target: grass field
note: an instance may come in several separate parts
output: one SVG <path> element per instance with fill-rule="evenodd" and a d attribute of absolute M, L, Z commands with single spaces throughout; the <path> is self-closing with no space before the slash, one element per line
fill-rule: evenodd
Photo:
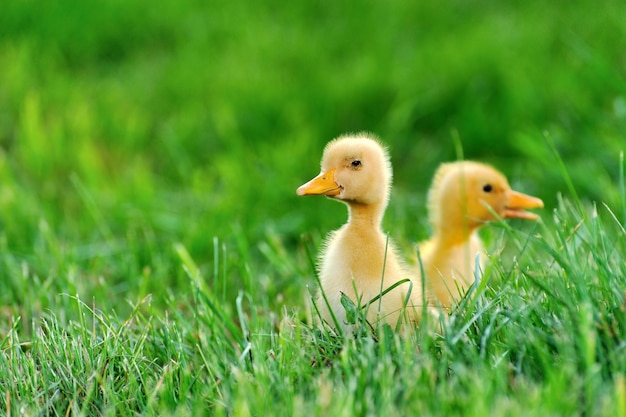
<path fill-rule="evenodd" d="M 282 2 L 109 0 L 100 2 L 7 0 L 0 11 L 0 414 L 34 416 L 227 415 L 386 416 L 425 415 L 504 416 L 626 416 L 626 195 L 623 151 L 626 145 L 626 3 L 619 0 L 564 2 L 419 1 Z M 314 259 L 324 235 L 346 221 L 344 206 L 319 198 L 297 198 L 294 189 L 317 173 L 324 143 L 344 132 L 376 132 L 389 147 L 394 167 L 394 191 L 383 226 L 409 257 L 413 244 L 429 235 L 423 201 L 436 165 L 462 157 L 490 162 L 505 172 L 514 188 L 540 197 L 547 203 L 539 223 L 511 222 L 491 225 L 484 231 L 493 258 L 483 286 L 459 303 L 439 335 L 423 326 L 404 338 L 391 334 L 344 338 L 311 327 L 310 294 L 316 291 Z"/>

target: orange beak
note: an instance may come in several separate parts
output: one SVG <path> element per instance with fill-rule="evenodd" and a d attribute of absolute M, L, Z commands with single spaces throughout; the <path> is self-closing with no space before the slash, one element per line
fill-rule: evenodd
<path fill-rule="evenodd" d="M 516 191 L 511 191 L 509 195 L 509 201 L 504 211 L 503 218 L 512 218 L 528 220 L 536 220 L 540 217 L 534 213 L 527 212 L 523 209 L 543 208 L 544 204 L 542 200 Z"/>
<path fill-rule="evenodd" d="M 296 192 L 298 196 L 315 195 L 336 196 L 341 193 L 342 187 L 334 181 L 334 169 L 325 172 L 323 172 L 308 182 L 299 187 Z"/>

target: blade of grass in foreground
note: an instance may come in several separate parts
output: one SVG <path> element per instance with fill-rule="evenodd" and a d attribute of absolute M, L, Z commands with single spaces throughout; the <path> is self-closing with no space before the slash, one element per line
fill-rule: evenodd
<path fill-rule="evenodd" d="M 619 155 L 619 192 L 620 200 L 622 204 L 622 228 L 626 228 L 626 186 L 624 183 L 626 180 L 626 176 L 624 173 L 624 150 Z"/>
<path fill-rule="evenodd" d="M 582 216 L 585 212 L 578 195 L 576 189 L 563 160 L 560 155 L 552 138 L 552 137 L 548 131 L 544 131 L 544 138 L 549 147 L 553 154 L 560 169 L 562 175 L 567 185 L 569 191 L 574 200 L 580 216 Z"/>
<path fill-rule="evenodd" d="M 229 347 L 227 345 L 223 346 L 230 350 L 237 349 L 239 356 L 244 357 L 243 352 L 247 349 L 248 343 L 242 329 L 231 319 L 231 315 L 217 299 L 213 293 L 204 282 L 201 276 L 199 269 L 184 246 L 180 243 L 175 243 L 174 249 L 182 262 L 183 269 L 194 285 L 196 290 L 196 295 L 200 297 L 201 303 L 197 303 L 196 308 L 201 304 L 207 306 L 211 314 L 206 315 L 196 309 L 196 317 L 205 323 L 208 327 L 214 331 L 218 331 L 217 327 L 223 328 L 223 334 L 228 339 L 232 339 L 233 345 Z M 202 332 L 202 329 L 197 330 Z"/>

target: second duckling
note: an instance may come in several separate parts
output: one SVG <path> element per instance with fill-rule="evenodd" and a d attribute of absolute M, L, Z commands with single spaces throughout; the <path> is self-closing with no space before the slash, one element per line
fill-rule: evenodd
<path fill-rule="evenodd" d="M 433 230 L 432 238 L 419 245 L 429 291 L 437 298 L 442 307 L 447 308 L 465 292 L 474 281 L 475 257 L 479 254 L 481 270 L 484 266 L 485 250 L 477 231 L 482 225 L 498 218 L 513 218 L 531 220 L 539 219 L 537 215 L 523 210 L 543 207 L 543 203 L 540 199 L 512 190 L 503 174 L 489 165 L 470 161 L 463 161 L 442 164 L 435 174 L 428 196 L 429 219 Z"/>

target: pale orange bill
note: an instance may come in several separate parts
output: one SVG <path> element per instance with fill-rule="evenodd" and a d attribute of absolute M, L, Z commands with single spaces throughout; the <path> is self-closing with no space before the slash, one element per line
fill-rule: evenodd
<path fill-rule="evenodd" d="M 323 172 L 308 182 L 299 187 L 296 192 L 298 196 L 315 195 L 335 196 L 340 194 L 341 190 L 341 186 L 334 181 L 334 169 L 324 172 Z"/>
<path fill-rule="evenodd" d="M 538 198 L 515 191 L 511 191 L 509 195 L 509 201 L 504 211 L 504 218 L 512 218 L 528 220 L 536 220 L 540 218 L 537 214 L 525 211 L 524 209 L 543 208 L 544 204 L 542 200 Z"/>

